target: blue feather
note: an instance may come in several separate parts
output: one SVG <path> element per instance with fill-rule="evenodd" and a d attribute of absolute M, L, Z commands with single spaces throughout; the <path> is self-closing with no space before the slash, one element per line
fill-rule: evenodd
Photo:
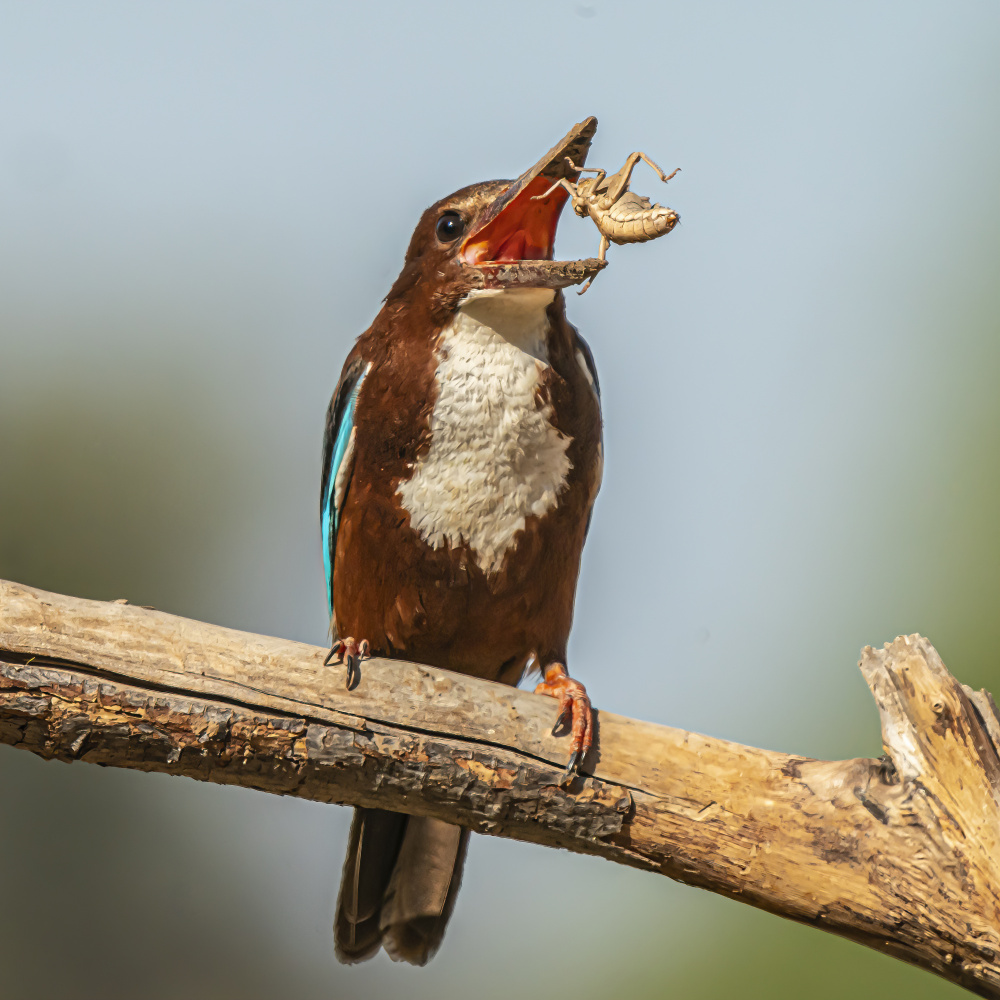
<path fill-rule="evenodd" d="M 321 522 L 323 542 L 324 565 L 327 587 L 328 605 L 331 617 L 333 612 L 333 562 L 341 512 L 336 505 L 335 487 L 338 474 L 347 450 L 354 427 L 354 415 L 358 394 L 367 371 L 361 373 L 351 392 L 337 428 L 327 480 L 324 486 Z"/>

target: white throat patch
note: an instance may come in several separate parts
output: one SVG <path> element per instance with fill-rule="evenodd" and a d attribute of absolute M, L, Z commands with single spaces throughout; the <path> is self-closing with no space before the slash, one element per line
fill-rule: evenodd
<path fill-rule="evenodd" d="M 537 402 L 536 389 L 547 366 L 546 336 L 549 326 L 545 310 L 555 293 L 547 289 L 523 289 L 473 295 L 465 302 L 441 336 L 436 373 L 437 397 L 430 421 L 430 448 L 415 464 L 411 478 L 399 485 L 398 494 L 418 535 L 433 548 L 468 543 L 477 564 L 488 574 L 498 571 L 528 515 L 542 516 L 555 507 L 572 465 L 566 453 L 571 439 L 551 425 L 552 405 Z"/>

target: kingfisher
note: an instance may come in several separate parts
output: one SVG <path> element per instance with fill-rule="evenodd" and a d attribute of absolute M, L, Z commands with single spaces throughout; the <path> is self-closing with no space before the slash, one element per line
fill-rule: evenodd
<path fill-rule="evenodd" d="M 567 776 L 572 776 L 592 744 L 592 711 L 585 687 L 566 672 L 567 649 L 581 555 L 602 473 L 602 424 L 598 379 L 590 349 L 566 318 L 563 288 L 595 276 L 603 261 L 553 261 L 556 226 L 568 193 L 559 180 L 576 181 L 598 125 L 593 116 L 580 123 L 518 179 L 472 184 L 433 204 L 421 217 L 406 251 L 403 267 L 372 324 L 348 355 L 327 413 L 321 495 L 321 526 L 333 644 L 329 660 L 345 663 L 347 687 L 358 682 L 361 660 L 378 655 L 409 660 L 515 686 L 529 670 L 542 674 L 536 692 L 557 698 L 569 737 Z M 453 907 L 467 848 L 468 832 L 445 822 L 369 808 L 355 809 L 334 924 L 336 957 L 348 963 L 366 960 L 384 947 L 391 958 L 422 966 L 437 950 Z"/>

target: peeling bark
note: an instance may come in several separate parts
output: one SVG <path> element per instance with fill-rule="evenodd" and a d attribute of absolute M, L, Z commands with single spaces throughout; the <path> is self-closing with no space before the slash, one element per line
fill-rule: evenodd
<path fill-rule="evenodd" d="M 550 734 L 558 706 L 550 699 L 429 667 L 389 660 L 364 661 L 359 686 L 345 692 L 341 670 L 322 666 L 325 649 L 229 630 L 135 607 L 74 599 L 0 581 L 0 741 L 51 758 L 160 771 L 314 799 L 435 816 L 483 832 L 595 855 L 662 874 L 840 934 L 928 969 L 983 996 L 1000 997 L 1000 721 L 990 695 L 965 688 L 950 675 L 927 640 L 914 635 L 862 653 L 861 668 L 881 713 L 885 758 L 826 762 L 762 750 L 597 712 L 597 743 L 569 788 L 559 786 L 565 742 Z"/>

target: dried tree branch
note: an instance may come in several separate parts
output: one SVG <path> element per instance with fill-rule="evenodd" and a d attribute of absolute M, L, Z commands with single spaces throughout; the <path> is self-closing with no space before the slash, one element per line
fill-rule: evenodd
<path fill-rule="evenodd" d="M 657 872 L 845 936 L 920 966 L 985 997 L 1000 997 L 1000 722 L 991 696 L 960 686 L 925 639 L 914 635 L 862 654 L 861 667 L 881 713 L 886 756 L 881 760 L 818 761 L 743 746 L 599 712 L 596 745 L 570 788 L 559 787 L 565 742 L 550 735 L 557 707 L 550 699 L 428 667 L 387 660 L 366 661 L 357 688 L 344 691 L 342 670 L 325 668 L 321 648 L 212 626 L 141 608 L 70 598 L 0 580 L 0 741 L 47 757 L 166 772 L 331 802 L 370 805 L 439 817 L 483 832 L 577 851 Z"/>

